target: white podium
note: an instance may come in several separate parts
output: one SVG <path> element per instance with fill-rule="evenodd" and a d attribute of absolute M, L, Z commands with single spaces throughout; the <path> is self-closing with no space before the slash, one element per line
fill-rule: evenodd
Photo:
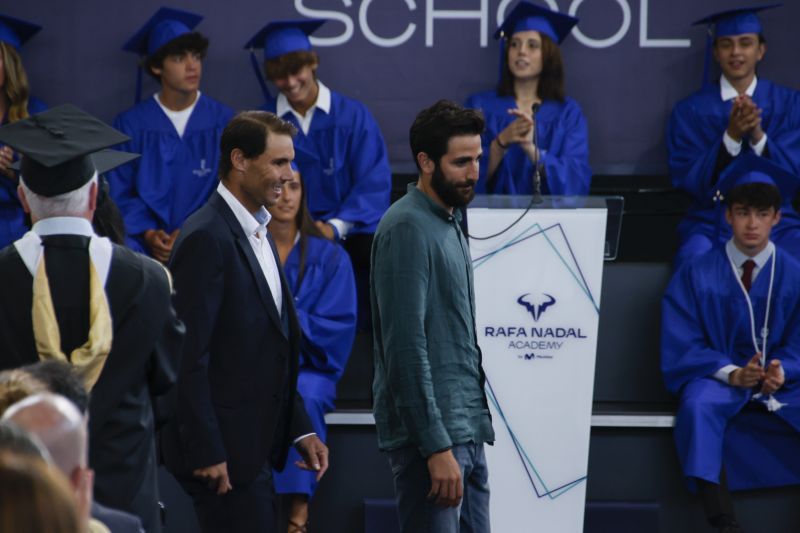
<path fill-rule="evenodd" d="M 607 243 L 606 222 L 612 210 L 615 225 L 621 220 L 621 199 L 610 201 L 602 197 L 544 197 L 544 201 L 527 211 L 531 197 L 478 196 L 468 208 L 469 239 L 475 277 L 476 324 L 487 380 L 486 386 L 496 437 L 495 445 L 486 447 L 490 478 L 492 531 L 506 533 L 581 533 L 583 528 L 593 388 L 603 262 L 608 252 L 616 248 L 615 232 Z"/>

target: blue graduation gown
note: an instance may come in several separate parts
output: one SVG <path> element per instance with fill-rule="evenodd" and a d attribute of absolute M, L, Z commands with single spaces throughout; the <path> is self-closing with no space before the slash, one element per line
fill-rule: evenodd
<path fill-rule="evenodd" d="M 377 223 L 390 204 L 391 174 L 385 142 L 376 121 L 366 107 L 359 102 L 331 90 L 331 103 L 330 114 L 318 109 L 314 113 L 308 133 L 303 133 L 295 116 L 290 111 L 282 117 L 296 125 L 298 132 L 294 139 L 295 161 L 302 175 L 307 195 L 307 205 L 314 219 L 326 221 L 334 217 L 354 224 L 350 233 L 374 233 Z M 273 97 L 261 108 L 271 112 L 276 112 L 276 101 Z"/>
<path fill-rule="evenodd" d="M 694 93 L 677 104 L 671 114 L 667 130 L 670 175 L 674 186 L 689 193 L 695 200 L 678 229 L 681 246 L 676 262 L 678 266 L 688 259 L 710 249 L 713 245 L 730 240 L 731 232 L 724 220 L 723 209 L 716 210 L 713 203 L 718 175 L 716 169 L 717 159 L 720 149 L 725 150 L 722 139 L 728 124 L 732 101 L 722 102 L 719 84 L 712 84 Z M 796 175 L 800 175 L 800 93 L 759 78 L 752 99 L 762 110 L 762 126 L 768 138 L 764 156 Z M 791 198 L 784 198 L 781 222 L 773 229 L 772 240 L 796 257 L 800 257 L 800 218 L 791 205 Z M 751 151 L 746 139 L 742 144 L 742 153 Z"/>
<path fill-rule="evenodd" d="M 542 180 L 542 193 L 553 195 L 588 195 L 592 174 L 589 165 L 588 130 L 586 121 L 578 103 L 569 97 L 563 103 L 549 100 L 542 103 L 536 118 L 536 132 L 545 174 Z M 495 91 L 486 91 L 469 96 L 464 106 L 483 110 L 486 121 L 486 131 L 482 138 L 483 150 L 480 179 L 476 187 L 476 193 L 515 194 L 532 195 L 533 164 L 523 150 L 516 144 L 510 146 L 496 171 L 494 188 L 487 190 L 488 178 L 487 174 L 490 144 L 515 118 L 507 109 L 516 108 L 514 97 L 499 97 Z"/>
<path fill-rule="evenodd" d="M 772 414 L 748 405 L 755 391 L 724 384 L 712 376 L 727 364 L 745 366 L 754 353 L 747 305 L 723 247 L 718 247 L 688 263 L 675 274 L 665 293 L 662 312 L 662 370 L 667 388 L 680 398 L 674 434 L 683 471 L 692 489 L 695 477 L 717 483 L 722 465 L 726 469 L 729 487 L 733 490 L 800 483 L 800 385 L 800 263 L 778 247 L 767 343 L 767 362 L 779 358 L 785 372 L 786 384 L 773 396 L 786 405 Z M 757 333 L 763 325 L 772 258 L 758 274 L 749 293 L 753 304 Z"/>
<path fill-rule="evenodd" d="M 294 246 L 284 266 L 288 284 L 292 288 L 298 317 L 303 334 L 297 388 L 304 400 L 305 406 L 315 431 L 322 440 L 326 439 L 325 413 L 333 410 L 336 393 L 336 384 L 343 372 L 351 351 L 356 328 L 356 294 L 352 268 L 349 257 L 338 244 L 316 237 L 308 237 L 303 280 L 298 284 L 300 261 L 300 248 L 299 243 Z M 312 495 L 316 487 L 315 473 L 304 471 L 295 466 L 294 462 L 300 458 L 296 450 L 290 448 L 290 454 L 283 472 L 274 474 L 274 484 L 277 493 L 300 493 Z"/>
<path fill-rule="evenodd" d="M 187 217 L 204 204 L 218 183 L 219 148 L 222 131 L 234 114 L 233 110 L 202 93 L 188 121 L 183 137 L 179 137 L 172 123 L 152 96 L 115 118 L 114 127 L 131 137 L 130 141 L 119 145 L 118 149 L 142 154 L 141 158 L 107 173 L 111 195 L 119 207 L 125 222 L 129 247 L 145 252 L 142 235 L 147 229 L 162 229 L 169 233 L 181 226 Z"/>
<path fill-rule="evenodd" d="M 12 179 L 0 174 L 0 250 L 18 239 L 29 229 L 25 223 L 25 215 L 17 194 L 18 183 L 16 179 Z M 29 115 L 40 113 L 49 107 L 40 100 L 31 96 L 28 102 L 28 111 Z M 4 125 L 9 121 L 6 115 L 0 124 Z M 19 155 L 15 153 L 15 161 Z M 0 142 L 0 147 L 4 146 Z"/>

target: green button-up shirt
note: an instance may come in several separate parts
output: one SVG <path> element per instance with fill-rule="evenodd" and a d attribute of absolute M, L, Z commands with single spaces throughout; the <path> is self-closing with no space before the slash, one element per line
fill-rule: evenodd
<path fill-rule="evenodd" d="M 406 195 L 388 210 L 377 228 L 372 249 L 371 295 L 375 342 L 374 412 L 380 449 L 387 450 L 415 445 L 424 457 L 455 444 L 491 442 L 494 436 L 483 386 L 485 381 L 476 337 L 473 274 L 467 242 L 460 228 L 460 213 L 451 214 L 411 183 Z"/>

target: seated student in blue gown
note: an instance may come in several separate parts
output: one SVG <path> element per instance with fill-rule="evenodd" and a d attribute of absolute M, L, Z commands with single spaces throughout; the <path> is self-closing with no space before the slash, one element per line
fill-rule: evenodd
<path fill-rule="evenodd" d="M 533 188 L 534 163 L 539 162 L 542 194 L 555 195 L 588 195 L 592 173 L 589 165 L 588 132 L 587 123 L 577 102 L 565 95 L 563 62 L 559 46 L 579 19 L 522 1 L 511 11 L 494 36 L 500 39 L 501 61 L 500 79 L 496 89 L 471 95 L 464 106 L 483 110 L 486 121 L 486 131 L 483 137 L 483 158 L 481 162 L 481 177 L 476 186 L 476 193 L 513 194 L 532 194 Z M 534 117 L 531 108 L 535 105 L 539 108 Z"/>
<path fill-rule="evenodd" d="M 353 344 L 356 321 L 356 297 L 353 273 L 349 257 L 339 245 L 323 237 L 311 217 L 305 203 L 305 188 L 298 172 L 294 172 L 294 179 L 286 184 L 277 204 L 269 209 L 271 217 L 268 227 L 278 250 L 279 256 L 294 298 L 298 317 L 303 332 L 297 388 L 303 399 L 314 429 L 322 440 L 326 441 L 325 413 L 333 411 L 336 394 L 336 384 L 343 372 Z M 289 509 L 289 533 L 303 533 L 308 519 L 308 502 L 317 487 L 316 473 L 302 470 L 293 464 L 300 458 L 296 450 L 291 450 L 283 472 L 274 472 L 275 493 L 291 495 Z"/>
<path fill-rule="evenodd" d="M 328 88 L 317 78 L 318 56 L 307 37 L 326 21 L 320 18 L 298 21 L 273 21 L 260 30 L 245 46 L 249 49 L 264 48 L 264 68 L 267 78 L 280 90 L 276 97 L 270 96 L 262 80 L 253 55 L 253 63 L 265 94 L 266 102 L 262 109 L 273 112 L 296 125 L 299 133 L 294 137 L 295 161 L 306 184 L 309 211 L 318 228 L 327 239 L 340 240 L 352 259 L 358 285 L 359 325 L 366 330 L 369 323 L 369 259 L 372 237 L 378 222 L 390 204 L 391 174 L 386 145 L 377 123 L 365 105 Z"/>
<path fill-rule="evenodd" d="M 222 131 L 234 114 L 231 109 L 199 91 L 202 72 L 202 62 L 208 47 L 208 39 L 192 29 L 203 19 L 200 15 L 162 7 L 124 46 L 124 50 L 143 56 L 143 69 L 160 83 L 160 91 L 117 117 L 113 125 L 132 139 L 118 148 L 126 151 L 139 153 L 143 156 L 133 163 L 119 168 L 108 175 L 112 196 L 122 212 L 128 233 L 127 243 L 134 249 L 145 252 L 161 262 L 167 262 L 180 228 L 187 217 L 204 204 L 218 183 L 219 143 Z"/>
<path fill-rule="evenodd" d="M 718 186 L 726 205 L 723 213 L 732 233 L 731 239 L 685 264 L 675 274 L 664 295 L 662 319 L 662 369 L 666 386 L 681 399 L 673 431 L 682 468 L 691 489 L 698 488 L 710 523 L 724 532 L 738 532 L 728 491 L 800 484 L 800 303 L 800 262 L 771 240 L 771 232 L 782 220 L 782 195 L 791 195 L 799 188 L 795 175 L 752 153 L 741 156 L 722 173 Z"/>
<path fill-rule="evenodd" d="M 800 174 L 800 92 L 773 83 L 756 75 L 757 66 L 767 52 L 761 23 L 756 12 L 766 8 L 728 10 L 705 18 L 694 24 L 711 25 L 706 62 L 708 68 L 711 53 L 722 71 L 718 83 L 711 83 L 707 67 L 703 88 L 678 103 L 672 112 L 667 129 L 670 175 L 674 186 L 690 194 L 695 201 L 679 227 L 680 248 L 675 261 L 676 268 L 689 259 L 730 238 L 730 231 L 720 218 L 711 201 L 718 177 L 729 164 L 744 154 L 753 153 L 788 169 L 794 174 Z M 800 219 L 791 204 L 792 197 L 784 197 L 781 220 L 771 238 L 790 254 L 800 257 Z"/>
<path fill-rule="evenodd" d="M 45 104 L 30 94 L 27 76 L 19 54 L 21 46 L 40 30 L 40 26 L 8 16 L 0 15 L 0 125 L 12 123 L 47 109 Z M 25 215 L 17 194 L 18 179 L 16 173 L 8 167 L 18 158 L 10 147 L 0 144 L 0 249 L 21 237 L 28 229 Z"/>

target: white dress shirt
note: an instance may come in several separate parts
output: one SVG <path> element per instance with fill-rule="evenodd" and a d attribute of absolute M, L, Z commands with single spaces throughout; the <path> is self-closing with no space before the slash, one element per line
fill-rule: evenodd
<path fill-rule="evenodd" d="M 728 257 L 736 267 L 737 275 L 741 280 L 744 270 L 743 264 L 748 260 L 754 260 L 755 266 L 752 271 L 751 284 L 755 282 L 756 278 L 772 255 L 775 249 L 774 244 L 770 241 L 764 249 L 755 256 L 751 257 L 739 250 L 731 239 L 726 244 L 726 253 Z M 741 368 L 737 365 L 731 364 L 723 367 L 714 374 L 715 378 L 725 383 L 729 383 L 730 374 L 735 370 Z"/>
<path fill-rule="evenodd" d="M 268 284 L 273 299 L 280 316 L 282 308 L 282 293 L 279 270 L 275 256 L 267 239 L 267 231 L 266 227 L 272 217 L 263 205 L 256 213 L 250 213 L 228 189 L 227 189 L 221 181 L 216 190 L 232 210 L 237 220 L 243 229 L 253 250 L 263 274 Z"/>
<path fill-rule="evenodd" d="M 304 135 L 308 134 L 314 114 L 318 110 L 326 114 L 330 114 L 332 98 L 330 89 L 317 79 L 318 93 L 316 102 L 302 115 L 293 108 L 284 94 L 280 93 L 277 98 L 276 103 L 276 114 L 283 118 L 290 113 L 296 118 Z M 340 239 L 344 239 L 349 231 L 352 227 L 354 223 L 335 218 L 325 221 L 335 227 Z"/>
<path fill-rule="evenodd" d="M 273 299 L 280 315 L 282 308 L 282 292 L 279 272 L 276 259 L 268 240 L 266 227 L 271 219 L 271 215 L 263 206 L 254 214 L 249 212 L 229 190 L 228 190 L 221 181 L 216 190 L 231 209 L 246 234 L 269 286 Z M 298 437 L 292 441 L 295 445 L 306 437 L 317 434 L 313 432 Z"/>
<path fill-rule="evenodd" d="M 720 82 L 721 100 L 726 101 L 731 100 L 740 95 L 723 74 L 720 78 Z M 742 141 L 735 141 L 728 133 L 726 128 L 723 138 L 724 145 L 729 154 L 734 157 L 738 156 L 741 151 L 742 145 Z M 767 143 L 767 136 L 766 132 L 758 143 L 754 144 L 750 141 L 750 146 L 756 155 L 761 156 Z M 744 93 L 752 98 L 757 85 L 757 77 L 755 77 Z"/>

